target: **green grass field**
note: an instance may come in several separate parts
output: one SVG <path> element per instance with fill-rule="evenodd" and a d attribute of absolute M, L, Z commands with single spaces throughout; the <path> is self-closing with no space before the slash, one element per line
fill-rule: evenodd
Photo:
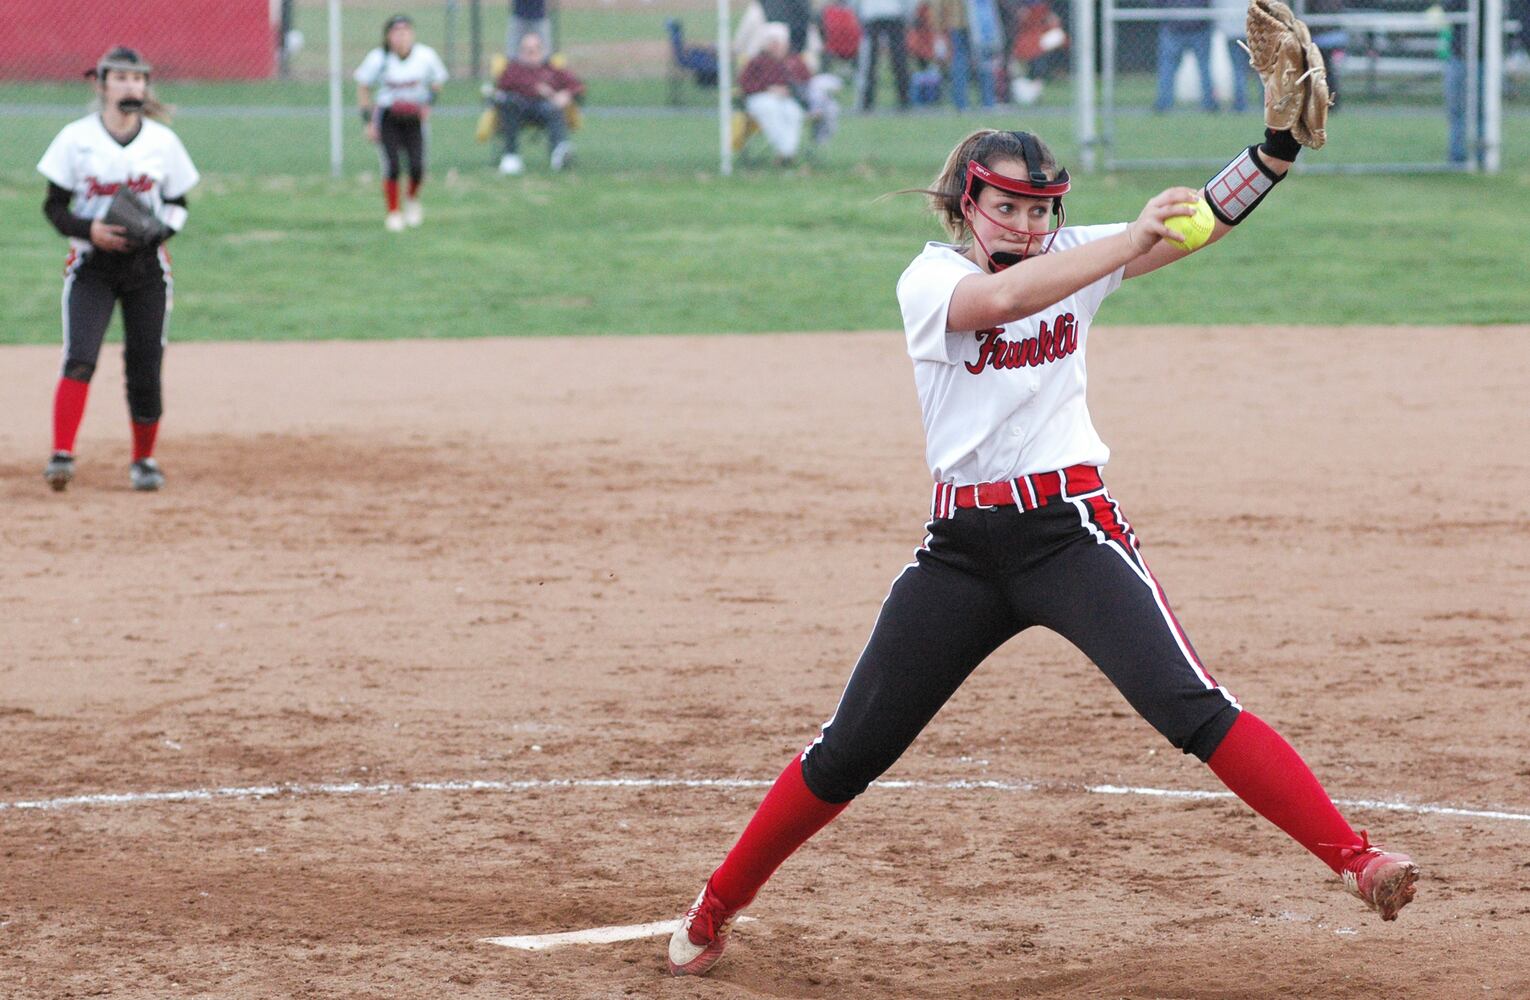
<path fill-rule="evenodd" d="M 849 117 L 827 153 L 811 166 L 788 172 L 747 164 L 729 179 L 716 175 L 717 122 L 703 110 L 592 113 L 578 139 L 579 160 L 572 173 L 549 175 L 541 136 L 527 139 L 529 176 L 506 180 L 492 171 L 497 149 L 471 141 L 474 100 L 465 90 L 434 120 L 426 226 L 403 235 L 383 232 L 375 155 L 347 117 L 346 175 L 329 180 L 326 119 L 314 109 L 273 116 L 189 110 L 217 103 L 218 92 L 166 89 L 188 111 L 174 123 L 206 177 L 192 197 L 192 223 L 175 242 L 176 340 L 442 337 L 897 328 L 893 282 L 923 240 L 940 236 L 916 197 L 879 198 L 890 191 L 925 184 L 956 140 L 975 126 L 1030 126 L 1053 138 L 1063 162 L 1078 162 L 1064 108 L 994 114 Z M 1204 254 L 1121 290 L 1101 314 L 1113 323 L 1444 324 L 1530 321 L 1530 288 L 1523 279 L 1523 207 L 1530 190 L 1530 138 L 1519 117 L 1498 176 L 1304 174 L 1283 185 L 1244 229 Z M 31 168 L 71 112 L 0 117 L 0 211 L 14 222 L 0 233 L 6 275 L 0 279 L 0 343 L 50 343 L 58 338 L 59 275 L 65 246 L 40 215 L 44 182 Z M 1196 148 L 1224 157 L 1259 133 L 1257 117 L 1119 118 L 1118 149 L 1165 152 Z M 1067 205 L 1072 223 L 1127 221 L 1148 197 L 1170 184 L 1200 185 L 1210 170 L 1199 168 L 1081 175 Z M 1334 119 L 1336 138 L 1309 162 L 1365 159 L 1379 143 L 1436 141 L 1438 122 L 1356 113 Z"/>

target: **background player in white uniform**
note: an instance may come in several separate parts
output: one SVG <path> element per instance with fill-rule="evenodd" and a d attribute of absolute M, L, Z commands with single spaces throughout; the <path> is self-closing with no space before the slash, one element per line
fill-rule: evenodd
<path fill-rule="evenodd" d="M 1197 656 L 1099 473 L 1110 454 L 1088 418 L 1084 356 L 1092 320 L 1106 296 L 1122 283 L 1185 257 L 1166 222 L 1199 196 L 1190 188 L 1171 188 L 1152 198 L 1130 224 L 1063 228 L 1063 197 L 1070 183 L 1048 149 L 1031 133 L 983 131 L 972 134 L 954 149 L 927 196 L 956 244 L 929 243 L 903 273 L 897 288 L 927 436 L 927 457 L 935 485 L 925 543 L 894 583 L 837 708 L 817 739 L 783 771 L 723 864 L 713 873 L 670 941 L 668 963 L 674 974 L 701 974 L 719 959 L 735 918 L 783 861 L 896 761 L 973 670 L 1002 643 L 1032 625 L 1048 627 L 1077 645 L 1113 682 L 1130 704 L 1175 746 L 1198 757 L 1236 794 L 1328 865 L 1351 891 L 1389 920 L 1412 898 L 1418 870 L 1406 856 L 1377 849 L 1348 825 L 1297 752 L 1215 680 Z M 1216 219 L 1210 240 L 1221 239 L 1285 175 L 1300 148 L 1290 133 L 1270 129 L 1263 144 L 1242 151 L 1202 189 Z"/>
<path fill-rule="evenodd" d="M 413 22 L 405 15 L 394 15 L 384 24 L 383 45 L 370 51 L 353 75 L 358 87 L 358 103 L 369 140 L 379 145 L 387 214 L 384 225 L 391 231 L 400 231 L 406 226 L 419 226 L 424 218 L 418 192 L 424 179 L 429 111 L 449 74 L 435 50 L 416 41 Z M 409 184 L 401 212 L 398 185 L 401 153 L 409 160 Z"/>
<path fill-rule="evenodd" d="M 133 438 L 130 484 L 137 490 L 156 490 L 165 482 L 153 454 L 162 409 L 161 372 L 167 320 L 172 304 L 170 259 L 161 242 L 183 227 L 187 219 L 186 196 L 200 177 L 179 138 L 165 125 L 146 116 L 163 112 L 149 88 L 150 65 L 134 50 L 118 47 L 105 54 L 92 72 L 101 109 L 68 125 L 52 141 L 37 167 L 50 183 L 43 213 L 70 242 L 63 292 L 63 367 L 55 395 L 53 454 L 43 474 L 55 490 L 64 490 L 73 477 L 75 440 L 106 329 L 117 301 L 122 303 L 125 375 Z M 164 227 L 163 238 L 149 246 L 129 241 L 123 228 L 102 222 L 114 194 L 125 185 L 151 207 Z"/>

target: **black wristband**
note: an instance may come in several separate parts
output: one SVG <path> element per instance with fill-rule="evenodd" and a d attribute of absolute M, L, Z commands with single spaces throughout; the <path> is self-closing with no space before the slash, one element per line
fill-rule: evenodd
<path fill-rule="evenodd" d="M 371 124 L 373 119 L 373 109 L 369 108 L 360 108 L 359 110 L 361 119 L 364 124 Z"/>
<path fill-rule="evenodd" d="M 1265 134 L 1265 140 L 1261 145 L 1261 150 L 1274 158 L 1289 162 L 1294 162 L 1302 147 L 1289 130 L 1276 130 L 1266 127 Z"/>

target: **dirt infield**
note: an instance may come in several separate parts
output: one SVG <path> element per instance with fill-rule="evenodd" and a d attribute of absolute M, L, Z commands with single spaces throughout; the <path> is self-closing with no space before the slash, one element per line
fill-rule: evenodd
<path fill-rule="evenodd" d="M 741 997 L 1522 998 L 1530 995 L 1530 772 L 1526 734 L 1530 629 L 1530 329 L 1103 329 L 1092 343 L 1092 411 L 1115 455 L 1106 476 L 1202 656 L 1222 681 L 1294 742 L 1337 798 L 1397 804 L 1345 808 L 1382 842 L 1410 850 L 1427 871 L 1416 902 L 1395 925 L 1376 922 L 1317 862 L 1235 801 L 1102 793 L 1098 788 L 1219 790 L 1209 771 L 1163 744 L 1081 656 L 1053 636 L 1027 633 L 997 653 L 887 776 L 927 787 L 873 789 L 779 873 L 708 980 L 664 979 L 661 938 L 530 953 L 480 944 L 477 939 L 659 921 L 686 906 L 762 795 L 760 787 L 644 784 L 648 779 L 771 779 L 829 714 L 890 582 L 920 542 L 929 494 L 913 383 L 898 334 L 275 345 L 173 345 L 167 358 L 166 491 L 144 496 L 127 490 L 127 431 L 116 348 L 102 358 L 71 491 L 53 496 L 40 478 L 57 349 L 0 349 L 1 620 L 0 997 Z M 306 786 L 258 796 L 19 805 L 71 796 L 284 785 Z M 494 787 L 378 787 L 477 780 Z M 1418 805 L 1456 806 L 1479 815 L 1424 813 Z"/>

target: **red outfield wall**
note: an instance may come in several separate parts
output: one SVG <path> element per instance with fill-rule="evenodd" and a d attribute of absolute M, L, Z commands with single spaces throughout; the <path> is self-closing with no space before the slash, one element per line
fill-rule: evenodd
<path fill-rule="evenodd" d="M 271 0 L 52 0 L 0 0 L 0 79 L 77 79 L 109 48 L 120 43 L 139 49 L 154 67 L 156 77 L 249 79 L 271 77 L 276 66 Z"/>

